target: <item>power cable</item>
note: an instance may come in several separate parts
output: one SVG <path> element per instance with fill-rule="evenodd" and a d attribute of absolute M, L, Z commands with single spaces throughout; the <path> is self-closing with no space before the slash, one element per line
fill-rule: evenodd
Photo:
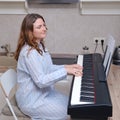
<path fill-rule="evenodd" d="M 104 53 L 104 40 L 101 40 L 101 45 L 103 53 Z"/>
<path fill-rule="evenodd" d="M 96 38 L 95 42 L 96 44 L 94 52 L 95 54 L 98 46 L 98 40 Z"/>

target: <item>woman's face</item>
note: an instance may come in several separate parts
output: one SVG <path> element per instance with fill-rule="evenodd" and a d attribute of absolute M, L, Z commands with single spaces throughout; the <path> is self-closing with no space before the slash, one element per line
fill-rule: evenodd
<path fill-rule="evenodd" d="M 37 42 L 39 42 L 45 38 L 46 36 L 46 34 L 47 30 L 46 25 L 42 19 L 40 18 L 38 18 L 33 24 L 33 34 L 36 39 Z"/>

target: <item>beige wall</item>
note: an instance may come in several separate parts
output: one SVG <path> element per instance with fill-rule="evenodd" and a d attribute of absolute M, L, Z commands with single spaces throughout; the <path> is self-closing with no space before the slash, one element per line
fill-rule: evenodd
<path fill-rule="evenodd" d="M 85 45 L 89 47 L 90 52 L 94 52 L 95 45 L 93 43 L 93 38 L 96 37 L 105 37 L 109 34 L 113 35 L 116 40 L 116 45 L 120 45 L 120 16 L 110 15 L 106 16 L 98 15 L 94 16 L 86 15 L 87 16 L 80 15 L 78 4 L 62 4 L 60 5 L 40 5 L 30 6 L 29 10 L 30 14 L 32 12 L 41 14 L 45 18 L 48 29 L 48 34 L 46 40 L 46 45 L 50 52 L 59 53 L 73 53 L 78 54 L 82 53 L 82 49 Z M 9 43 L 11 47 L 11 51 L 14 51 L 16 47 L 20 26 L 23 19 L 25 15 L 0 15 L 0 46 L 4 44 Z M 101 47 L 99 47 L 97 52 L 101 52 L 102 54 Z M 0 47 L 0 51 L 4 51 L 1 49 Z"/>

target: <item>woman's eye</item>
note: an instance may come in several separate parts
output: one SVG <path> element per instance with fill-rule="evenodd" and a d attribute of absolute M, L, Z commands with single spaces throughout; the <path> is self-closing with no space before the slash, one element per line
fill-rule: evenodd
<path fill-rule="evenodd" d="M 35 28 L 39 29 L 43 27 L 46 27 L 46 25 L 41 25 Z"/>
<path fill-rule="evenodd" d="M 39 29 L 43 26 L 41 25 L 35 28 Z"/>

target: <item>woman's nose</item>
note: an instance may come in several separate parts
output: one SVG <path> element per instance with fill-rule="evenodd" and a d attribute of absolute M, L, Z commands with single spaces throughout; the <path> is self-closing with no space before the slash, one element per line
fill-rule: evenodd
<path fill-rule="evenodd" d="M 45 26 L 43 26 L 43 30 L 47 30 L 47 27 Z"/>

